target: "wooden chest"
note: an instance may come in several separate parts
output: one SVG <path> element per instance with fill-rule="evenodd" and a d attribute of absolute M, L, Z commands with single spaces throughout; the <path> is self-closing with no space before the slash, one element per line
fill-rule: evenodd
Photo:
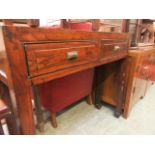
<path fill-rule="evenodd" d="M 155 48 L 153 47 L 142 47 L 137 50 L 132 50 L 129 52 L 128 61 L 130 58 L 130 64 L 129 62 L 130 68 L 130 69 L 127 86 L 126 95 L 126 99 L 124 107 L 124 117 L 127 118 L 135 104 L 146 95 L 147 91 L 152 83 L 153 83 L 152 78 L 152 77 L 154 73 L 151 68 L 152 68 L 152 65 L 154 65 L 155 59 Z"/>

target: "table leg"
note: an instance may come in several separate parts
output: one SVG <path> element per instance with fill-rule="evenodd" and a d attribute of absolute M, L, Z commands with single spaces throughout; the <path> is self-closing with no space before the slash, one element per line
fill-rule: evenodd
<path fill-rule="evenodd" d="M 101 109 L 102 105 L 100 97 L 101 97 L 102 87 L 102 80 L 101 82 L 102 76 L 102 69 L 103 68 L 100 67 L 96 68 L 96 72 L 95 76 L 96 74 L 95 81 L 95 103 L 94 103 L 96 108 L 99 109 Z"/>
<path fill-rule="evenodd" d="M 33 86 L 34 101 L 35 103 L 35 110 L 37 121 L 37 126 L 40 132 L 43 133 L 44 131 L 44 121 L 42 109 L 41 106 L 42 108 L 41 104 L 40 95 L 39 88 L 37 86 Z"/>
<path fill-rule="evenodd" d="M 118 84 L 119 82 L 118 91 L 119 92 L 118 99 L 118 104 L 116 106 L 115 113 L 114 111 L 114 116 L 118 118 L 122 115 L 123 111 L 124 103 L 125 105 L 126 92 L 126 88 L 128 80 L 128 74 L 130 70 L 129 71 L 130 67 L 129 62 L 130 60 L 123 59 L 122 61 L 121 59 L 120 67 L 119 80 Z"/>

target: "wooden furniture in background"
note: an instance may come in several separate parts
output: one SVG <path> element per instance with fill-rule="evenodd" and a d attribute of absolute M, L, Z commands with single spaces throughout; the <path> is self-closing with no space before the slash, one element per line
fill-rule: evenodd
<path fill-rule="evenodd" d="M 151 70 L 151 66 L 154 65 L 155 61 L 155 48 L 152 46 L 147 46 L 145 47 L 139 47 L 139 49 L 135 50 L 130 50 L 127 60 L 130 60 L 130 63 L 127 65 L 130 65 L 129 78 L 127 83 L 127 87 L 126 98 L 124 108 L 124 117 L 126 118 L 128 117 L 130 112 L 134 106 L 138 101 L 144 97 L 148 89 L 152 83 L 152 77 L 154 74 L 155 73 Z"/>
<path fill-rule="evenodd" d="M 102 87 L 100 97 L 101 101 L 115 106 L 120 109 L 115 113 L 116 116 L 120 116 L 121 112 L 126 119 L 128 117 L 130 112 L 134 106 L 138 101 L 144 97 L 148 89 L 152 83 L 153 75 L 154 77 L 155 72 L 152 68 L 154 67 L 155 70 L 155 50 L 154 46 L 143 46 L 145 47 L 140 47 L 137 49 L 130 50 L 128 57 L 123 60 L 121 60 L 117 62 L 110 63 L 109 65 L 105 65 L 102 69 L 100 78 L 101 78 Z M 121 65 L 120 64 L 121 61 L 123 61 Z M 122 102 L 120 102 L 120 99 L 122 99 Z M 119 92 L 122 91 L 122 93 Z"/>
<path fill-rule="evenodd" d="M 134 47 L 138 46 L 140 31 L 140 28 L 141 20 L 137 19 L 127 19 L 126 22 L 126 30 L 125 31 L 129 33 L 131 37 L 130 46 Z"/>
<path fill-rule="evenodd" d="M 151 19 L 127 19 L 126 21 L 125 32 L 128 32 L 130 34 L 131 38 L 131 44 L 129 44 L 133 47 L 139 46 L 138 45 L 138 43 L 154 43 L 154 26 L 153 22 L 155 22 L 155 20 Z"/>
<path fill-rule="evenodd" d="M 0 22 L 4 22 L 5 25 L 22 24 L 20 25 L 24 24 L 30 27 L 38 27 L 39 25 L 39 19 L 0 19 Z"/>
<path fill-rule="evenodd" d="M 126 21 L 123 19 L 100 19 L 99 22 L 98 31 L 103 32 L 126 32 L 124 30 L 125 26 L 126 22 L 125 24 Z"/>
<path fill-rule="evenodd" d="M 139 42 L 144 43 L 154 43 L 155 28 L 154 25 L 155 20 L 150 20 L 152 19 L 146 20 L 147 19 L 143 20 L 142 19 L 141 30 L 140 28 Z"/>

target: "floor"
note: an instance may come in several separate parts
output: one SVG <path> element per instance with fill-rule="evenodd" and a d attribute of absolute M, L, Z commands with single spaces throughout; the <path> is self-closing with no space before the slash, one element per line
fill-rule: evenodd
<path fill-rule="evenodd" d="M 155 85 L 153 85 L 149 90 L 143 100 L 140 100 L 135 106 L 130 114 L 129 118 L 127 120 L 122 117 L 118 119 L 113 116 L 113 107 L 105 105 L 99 110 L 95 109 L 93 105 L 89 105 L 84 101 L 83 101 L 79 103 L 75 106 L 69 109 L 62 113 L 57 117 L 58 127 L 59 128 L 53 129 L 49 121 L 46 123 L 45 128 L 45 133 L 43 134 L 58 135 L 106 135 L 113 134 L 111 135 L 138 134 L 155 134 Z"/>

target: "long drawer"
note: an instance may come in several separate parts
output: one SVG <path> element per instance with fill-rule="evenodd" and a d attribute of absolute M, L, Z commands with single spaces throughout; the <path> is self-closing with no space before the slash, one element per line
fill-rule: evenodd
<path fill-rule="evenodd" d="M 101 58 L 105 58 L 114 56 L 127 53 L 128 51 L 128 41 L 124 40 L 102 40 L 101 43 Z"/>
<path fill-rule="evenodd" d="M 98 59 L 99 55 L 98 47 L 96 42 L 88 41 L 81 41 L 76 42 L 61 42 L 45 43 L 29 44 L 25 45 L 25 51 L 27 60 L 28 72 L 30 77 L 38 76 L 44 74 L 72 67 L 89 63 Z"/>

